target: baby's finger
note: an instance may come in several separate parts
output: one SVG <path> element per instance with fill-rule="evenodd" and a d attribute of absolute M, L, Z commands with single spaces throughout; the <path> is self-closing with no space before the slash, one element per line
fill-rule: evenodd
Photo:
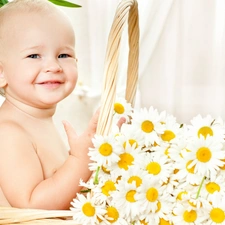
<path fill-rule="evenodd" d="M 117 123 L 117 125 L 120 129 L 122 125 L 122 124 L 126 122 L 126 118 L 122 117 L 121 117 Z"/>
<path fill-rule="evenodd" d="M 100 109 L 98 109 L 91 119 L 86 130 L 86 131 L 88 134 L 88 136 L 93 136 L 96 132 L 96 130 L 98 122 L 100 111 Z"/>
<path fill-rule="evenodd" d="M 70 147 L 72 147 L 72 146 L 74 142 L 77 138 L 78 136 L 75 131 L 75 130 L 72 126 L 68 121 L 64 121 L 62 122 L 67 136 L 68 142 Z"/>

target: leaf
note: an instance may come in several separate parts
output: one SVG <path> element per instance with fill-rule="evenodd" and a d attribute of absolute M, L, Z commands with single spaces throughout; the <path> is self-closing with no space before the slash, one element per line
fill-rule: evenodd
<path fill-rule="evenodd" d="M 0 0 L 0 6 L 2 6 L 8 3 L 8 0 Z"/>
<path fill-rule="evenodd" d="M 64 0 L 48 0 L 54 4 L 61 6 L 69 7 L 78 8 L 76 7 L 81 7 L 81 6 Z"/>

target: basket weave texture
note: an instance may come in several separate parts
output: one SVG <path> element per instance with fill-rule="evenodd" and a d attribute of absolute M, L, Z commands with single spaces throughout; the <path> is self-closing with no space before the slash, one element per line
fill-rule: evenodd
<path fill-rule="evenodd" d="M 115 15 L 109 35 L 106 54 L 104 74 L 103 89 L 101 100 L 101 108 L 100 117 L 97 128 L 97 134 L 103 135 L 107 135 L 110 131 L 113 115 L 115 96 L 116 98 L 116 91 L 118 67 L 120 44 L 124 27 L 128 26 L 129 48 L 126 91 L 125 97 L 127 101 L 134 105 L 134 99 L 135 99 L 138 75 L 139 40 L 138 4 L 136 0 L 122 0 L 117 7 Z M 0 207 L 0 224 L 2 225 L 11 224 L 9 225 L 18 224 L 24 225 L 26 224 L 30 224 L 34 225 L 39 224 L 52 225 L 50 224 L 59 225 L 79 225 L 72 219 L 74 212 L 69 210 L 50 210 L 28 209 L 21 209 L 10 207 Z"/>

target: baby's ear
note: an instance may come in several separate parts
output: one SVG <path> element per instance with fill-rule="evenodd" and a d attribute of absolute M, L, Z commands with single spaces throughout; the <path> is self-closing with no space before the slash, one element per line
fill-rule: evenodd
<path fill-rule="evenodd" d="M 0 63 L 0 88 L 2 88 L 6 86 L 7 82 L 4 75 L 3 67 L 1 61 Z"/>

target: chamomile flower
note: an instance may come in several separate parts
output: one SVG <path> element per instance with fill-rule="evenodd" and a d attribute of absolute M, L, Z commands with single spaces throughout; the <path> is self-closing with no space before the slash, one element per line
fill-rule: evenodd
<path fill-rule="evenodd" d="M 132 183 L 125 182 L 121 181 L 119 181 L 117 185 L 117 191 L 113 192 L 112 192 L 111 196 L 113 197 L 112 203 L 114 204 L 116 208 L 120 209 L 120 213 L 123 218 L 132 221 L 140 212 L 140 205 L 136 198 L 137 192 L 136 184 L 134 182 Z"/>
<path fill-rule="evenodd" d="M 198 115 L 191 120 L 191 125 L 189 125 L 189 134 L 190 132 L 191 136 L 198 137 L 202 136 L 205 138 L 208 136 L 212 136 L 220 140 L 220 141 L 224 140 L 225 136 L 225 130 L 224 125 L 220 118 L 215 119 L 213 118 L 209 115 L 205 117 L 203 117 L 200 115 Z"/>
<path fill-rule="evenodd" d="M 81 194 L 77 194 L 77 198 L 73 200 L 71 209 L 74 213 L 73 219 L 79 224 L 88 225 L 94 225 L 99 224 L 99 218 L 103 220 L 104 220 L 104 217 L 103 216 L 106 212 L 104 204 L 100 204 L 98 205 L 96 204 L 97 200 L 95 196 L 92 196 L 92 198 L 89 192 L 85 198 L 85 196 Z"/>
<path fill-rule="evenodd" d="M 220 193 L 222 197 L 224 195 L 225 197 L 225 186 L 224 177 L 220 175 L 219 175 L 212 179 L 208 179 L 206 178 L 203 184 L 201 192 L 201 196 L 202 196 L 209 201 L 212 201 L 212 199 L 214 196 L 213 194 L 216 192 Z"/>
<path fill-rule="evenodd" d="M 96 162 L 98 166 L 102 166 L 106 167 L 109 166 L 114 163 L 118 162 L 119 158 L 119 155 L 122 151 L 122 149 L 115 140 L 114 136 L 109 135 L 104 137 L 99 135 L 95 135 L 93 142 L 94 148 L 90 148 L 88 154 L 92 160 Z"/>
<path fill-rule="evenodd" d="M 123 117 L 124 119 L 125 117 L 127 123 L 128 122 L 130 121 L 130 117 L 132 113 L 132 108 L 131 104 L 127 102 L 124 98 L 118 97 L 117 97 L 115 102 L 114 105 L 114 112 L 113 121 L 115 121 L 117 123 L 118 120 Z"/>
<path fill-rule="evenodd" d="M 143 158 L 142 155 L 143 154 L 140 148 L 141 147 L 137 147 L 134 145 L 130 146 L 129 142 L 126 142 L 126 144 L 125 149 L 121 152 L 119 156 L 119 160 L 114 164 L 108 167 L 110 170 L 111 175 L 114 177 L 118 177 L 123 170 L 128 170 L 129 168 L 130 167 L 137 164 L 139 166 Z"/>
<path fill-rule="evenodd" d="M 202 186 L 200 185 L 187 185 L 182 187 L 181 183 L 176 189 L 174 192 L 174 196 L 176 196 L 176 202 L 180 204 L 184 204 L 186 208 L 188 211 L 194 209 L 210 208 L 210 204 L 208 200 L 201 196 L 201 194 L 200 194 Z"/>
<path fill-rule="evenodd" d="M 188 167 L 190 170 L 193 166 L 194 168 L 194 173 L 211 178 L 215 177 L 218 170 L 219 171 L 219 166 L 223 166 L 224 162 L 220 159 L 225 159 L 225 152 L 223 148 L 223 145 L 216 139 L 208 135 L 205 139 L 202 135 L 200 138 L 196 138 L 186 147 L 191 151 L 187 153 L 187 157 L 191 162 L 189 166 Z"/>
<path fill-rule="evenodd" d="M 155 180 L 161 184 L 166 183 L 171 175 L 173 171 L 173 167 L 171 163 L 168 163 L 168 159 L 166 155 L 162 154 L 154 153 L 152 153 L 150 157 L 148 153 L 146 153 L 146 157 L 143 158 L 143 169 L 147 171 L 151 176 L 150 180 L 151 179 Z"/>
<path fill-rule="evenodd" d="M 184 202 L 183 204 L 177 203 L 173 210 L 173 215 L 172 220 L 174 224 L 185 225 L 196 225 L 203 224 L 204 220 L 205 222 L 207 218 L 203 209 L 187 209 L 188 203 L 185 206 Z"/>
<path fill-rule="evenodd" d="M 183 181 L 184 185 L 186 185 L 191 184 L 196 185 L 200 184 L 203 176 L 200 175 L 195 173 L 195 166 L 191 167 L 188 166 L 192 163 L 192 160 L 191 160 L 187 157 L 189 153 L 187 150 L 183 150 L 182 153 L 178 155 L 174 163 L 174 167 L 177 172 L 174 175 L 174 179 L 176 179 L 180 181 Z"/>
<path fill-rule="evenodd" d="M 213 193 L 214 197 L 212 199 L 211 206 L 212 206 L 208 213 L 206 214 L 209 216 L 208 221 L 206 224 L 207 225 L 225 225 L 225 198 L 223 195 L 222 197 L 220 193 Z"/>
<path fill-rule="evenodd" d="M 164 125 L 164 130 L 162 134 L 160 135 L 161 139 L 165 142 L 169 142 L 169 143 L 174 141 L 175 139 L 179 137 L 180 128 L 180 124 L 177 123 L 175 117 L 171 115 L 162 116 L 165 118 L 163 118 L 161 124 L 162 122 L 165 126 Z M 161 114 L 159 115 L 163 115 L 165 114 Z"/>
<path fill-rule="evenodd" d="M 163 134 L 164 128 L 163 130 L 164 127 L 160 120 L 160 116 L 157 110 L 152 107 L 150 107 L 148 111 L 146 108 L 142 109 L 139 110 L 141 111 L 135 111 L 132 115 L 132 123 L 134 127 L 138 132 L 141 131 L 144 136 L 146 146 L 151 145 L 155 143 L 159 143 L 160 142 L 160 138 L 159 135 Z"/>
<path fill-rule="evenodd" d="M 157 204 L 157 210 L 154 212 L 150 211 L 150 212 L 143 213 L 140 217 L 141 220 L 143 220 L 149 224 L 161 224 L 160 222 L 164 220 L 165 221 L 169 221 L 170 216 L 173 206 L 174 203 L 165 199 L 162 201 L 158 201 Z"/>
<path fill-rule="evenodd" d="M 158 202 L 164 201 L 166 198 L 168 201 L 172 201 L 173 198 L 168 195 L 170 194 L 163 191 L 167 188 L 165 186 L 161 185 L 157 182 L 149 179 L 150 180 L 145 180 L 145 181 L 138 189 L 137 198 L 140 203 L 141 207 L 139 210 L 143 211 L 143 213 L 147 213 L 151 212 L 155 213 L 158 209 Z"/>
<path fill-rule="evenodd" d="M 148 171 L 143 170 L 138 166 L 136 165 L 134 165 L 130 167 L 128 168 L 130 169 L 121 171 L 121 178 L 122 182 L 133 183 L 135 183 L 136 187 L 138 187 L 142 185 L 143 183 L 143 181 L 150 179 L 150 175 L 146 172 Z"/>
<path fill-rule="evenodd" d="M 126 142 L 130 142 L 128 143 L 132 146 L 134 143 L 135 147 L 136 147 L 144 146 L 144 135 L 143 137 L 142 132 L 135 130 L 132 124 L 123 124 L 121 127 L 120 134 L 116 138 L 120 145 L 124 147 L 125 148 L 126 146 Z"/>
<path fill-rule="evenodd" d="M 129 221 L 128 221 L 124 219 L 120 216 L 120 210 L 115 207 L 114 205 L 110 204 L 108 206 L 107 204 L 106 211 L 107 211 L 105 215 L 104 214 L 105 221 L 103 221 L 103 222 L 99 224 L 101 225 L 130 225 Z"/>

